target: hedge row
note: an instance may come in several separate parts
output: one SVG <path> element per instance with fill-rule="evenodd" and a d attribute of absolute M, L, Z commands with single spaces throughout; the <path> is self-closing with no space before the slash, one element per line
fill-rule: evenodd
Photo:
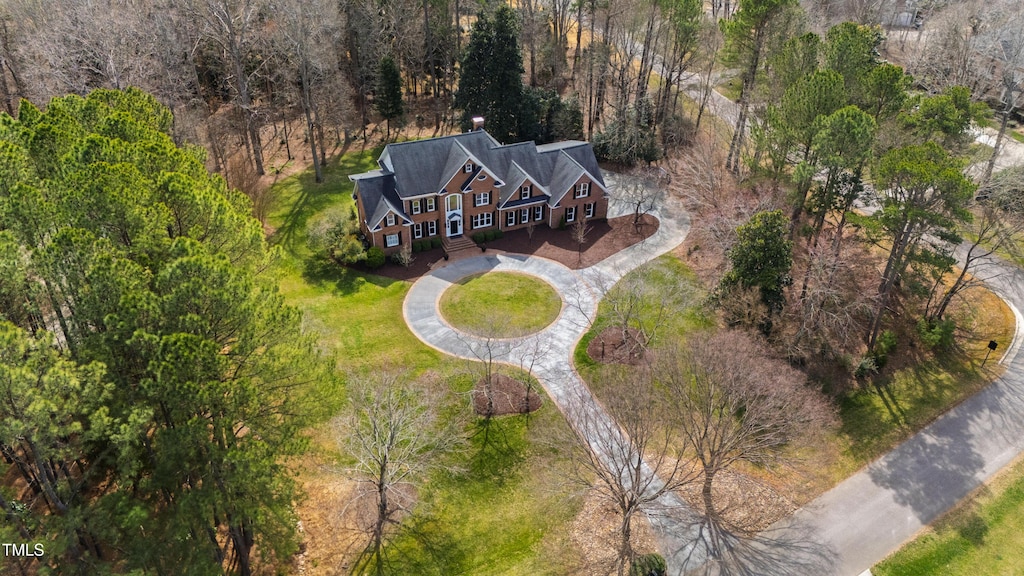
<path fill-rule="evenodd" d="M 503 236 L 503 231 L 497 229 L 493 230 L 485 231 L 475 233 L 471 236 L 472 240 L 478 244 L 480 244 L 502 238 Z"/>
<path fill-rule="evenodd" d="M 431 239 L 427 239 L 420 241 L 413 241 L 412 246 L 412 252 L 422 252 L 441 247 L 442 243 L 440 237 L 436 237 Z"/>

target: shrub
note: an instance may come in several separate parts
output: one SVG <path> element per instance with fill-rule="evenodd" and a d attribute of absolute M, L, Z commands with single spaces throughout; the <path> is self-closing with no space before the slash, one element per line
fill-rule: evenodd
<path fill-rule="evenodd" d="M 415 259 L 412 254 L 413 250 L 411 244 L 405 244 L 400 247 L 400 249 L 391 256 L 393 262 L 404 267 L 409 267 Z"/>
<path fill-rule="evenodd" d="M 498 230 L 494 230 L 495 238 L 495 239 L 499 239 L 503 238 L 503 231 L 499 229 Z"/>
<path fill-rule="evenodd" d="M 868 354 L 874 364 L 873 373 L 881 369 L 886 365 L 888 357 L 895 349 L 897 344 L 897 338 L 894 332 L 890 330 L 884 330 L 879 336 L 876 342 L 874 350 Z M 858 365 L 858 372 L 862 368 Z M 863 366 L 864 361 L 860 362 Z"/>
<path fill-rule="evenodd" d="M 385 253 L 381 248 L 374 246 L 367 251 L 366 260 L 366 264 L 369 269 L 376 269 L 382 266 L 385 262 Z"/>
<path fill-rule="evenodd" d="M 869 353 L 862 357 L 856 368 L 855 368 L 853 373 L 856 378 L 863 378 L 870 374 L 874 374 L 878 372 L 878 368 L 874 354 Z"/>
<path fill-rule="evenodd" d="M 494 230 L 490 230 L 485 233 L 486 242 L 487 241 L 493 241 L 496 237 L 496 231 Z"/>
<path fill-rule="evenodd" d="M 630 567 L 629 576 L 666 576 L 667 572 L 667 565 L 665 560 L 660 554 L 654 553 L 639 556 L 633 560 Z"/>
<path fill-rule="evenodd" d="M 422 243 L 419 241 L 414 241 L 412 244 L 412 252 L 414 253 L 422 251 Z"/>
<path fill-rule="evenodd" d="M 946 350 L 951 348 L 954 343 L 955 322 L 949 319 L 941 320 L 930 320 L 923 318 L 917 323 L 917 330 L 920 338 L 923 344 L 930 349 Z"/>
<path fill-rule="evenodd" d="M 442 242 L 440 238 L 441 237 L 435 237 L 430 240 L 430 245 L 432 249 L 440 248 L 442 246 Z"/>
<path fill-rule="evenodd" d="M 483 244 L 486 240 L 486 233 L 482 232 L 476 232 L 471 237 L 474 242 L 478 244 Z"/>

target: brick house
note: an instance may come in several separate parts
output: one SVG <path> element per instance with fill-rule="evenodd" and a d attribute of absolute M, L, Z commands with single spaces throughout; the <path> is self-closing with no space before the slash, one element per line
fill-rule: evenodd
<path fill-rule="evenodd" d="M 511 231 L 533 225 L 543 225 L 554 228 L 583 219 L 603 219 L 607 217 L 608 193 L 591 146 L 588 142 L 568 141 L 538 146 L 531 142 L 502 145 L 482 129 L 466 133 L 388 145 L 378 160 L 379 169 L 351 176 L 361 229 L 370 246 L 378 246 L 390 255 L 411 242 L 440 238 L 445 249 L 468 244 L 464 237 L 491 230 Z"/>

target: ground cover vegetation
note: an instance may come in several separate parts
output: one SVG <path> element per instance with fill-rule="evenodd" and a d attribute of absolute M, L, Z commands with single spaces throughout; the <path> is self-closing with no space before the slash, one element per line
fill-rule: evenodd
<path fill-rule="evenodd" d="M 562 303 L 561 298 L 552 287 L 540 280 L 521 274 L 493 272 L 464 278 L 445 291 L 438 306 L 445 320 L 457 328 L 478 334 L 492 334 L 498 337 L 511 337 L 527 335 L 544 328 L 556 319 L 561 310 Z M 482 322 L 497 326 L 481 326 Z"/>

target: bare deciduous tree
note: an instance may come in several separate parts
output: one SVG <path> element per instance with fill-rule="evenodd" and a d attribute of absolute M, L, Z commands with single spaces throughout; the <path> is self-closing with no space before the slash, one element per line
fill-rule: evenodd
<path fill-rule="evenodd" d="M 576 422 L 576 430 L 580 443 L 579 449 L 573 453 L 574 480 L 594 490 L 603 499 L 614 506 L 619 515 L 618 535 L 619 545 L 615 569 L 621 575 L 626 573 L 634 556 L 632 537 L 634 522 L 653 504 L 663 498 L 671 496 L 671 492 L 695 480 L 697 476 L 691 461 L 686 460 L 666 428 L 665 402 L 656 395 L 648 376 L 644 371 L 623 368 L 610 376 L 603 408 L 591 396 L 577 396 L 568 410 L 571 422 Z"/>
<path fill-rule="evenodd" d="M 633 216 L 632 223 L 638 234 L 641 229 L 643 216 L 658 208 L 665 201 L 665 190 L 660 184 L 652 179 L 635 176 L 631 176 L 623 180 L 616 189 L 615 199 L 630 206 Z"/>
<path fill-rule="evenodd" d="M 385 545 L 404 516 L 410 513 L 415 500 L 415 488 L 430 472 L 443 464 L 442 457 L 463 444 L 462 426 L 458 419 L 439 417 L 439 411 L 444 403 L 439 382 L 429 376 L 413 383 L 401 374 L 378 373 L 372 376 L 353 379 L 350 386 L 352 406 L 349 413 L 335 420 L 336 437 L 343 451 L 356 461 L 351 471 L 360 488 L 353 504 L 364 505 L 366 512 L 359 517 L 360 527 L 370 538 L 369 544 L 356 563 L 356 572 L 382 574 L 386 566 Z"/>
<path fill-rule="evenodd" d="M 858 271 L 854 269 L 848 256 L 841 258 L 831 246 L 813 244 L 807 247 L 805 279 L 800 298 L 792 302 L 786 311 L 786 320 L 780 337 L 790 358 L 799 359 L 822 354 L 828 356 L 841 352 L 856 341 L 857 337 L 862 333 L 874 307 L 872 291 L 862 289 L 858 282 Z"/>
<path fill-rule="evenodd" d="M 577 250 L 578 256 L 577 261 L 577 265 L 582 264 L 582 246 L 587 242 L 587 236 L 591 230 L 590 226 L 587 222 L 586 218 L 582 217 L 578 217 L 572 225 L 571 230 L 572 239 L 577 243 Z"/>
<path fill-rule="evenodd" d="M 785 363 L 770 359 L 767 350 L 752 337 L 740 331 L 723 331 L 707 337 L 696 335 L 690 338 L 686 347 L 675 347 L 659 351 L 658 378 L 667 390 L 667 398 L 683 440 L 697 459 L 702 473 L 702 495 L 706 528 L 709 532 L 712 557 L 728 552 L 716 548 L 716 543 L 726 541 L 724 533 L 742 531 L 743 527 L 731 523 L 715 505 L 713 488 L 715 476 L 740 461 L 769 465 L 780 460 L 782 448 L 799 436 L 813 433 L 834 418 L 832 410 L 820 393 L 806 386 L 804 377 Z"/>
<path fill-rule="evenodd" d="M 642 356 L 644 352 L 657 341 L 669 318 L 683 313 L 692 301 L 693 295 L 687 286 L 679 282 L 658 282 L 653 277 L 655 270 L 653 266 L 649 264 L 640 267 L 624 277 L 610 289 L 605 291 L 604 305 L 612 325 L 619 331 L 623 343 L 631 357 Z"/>

